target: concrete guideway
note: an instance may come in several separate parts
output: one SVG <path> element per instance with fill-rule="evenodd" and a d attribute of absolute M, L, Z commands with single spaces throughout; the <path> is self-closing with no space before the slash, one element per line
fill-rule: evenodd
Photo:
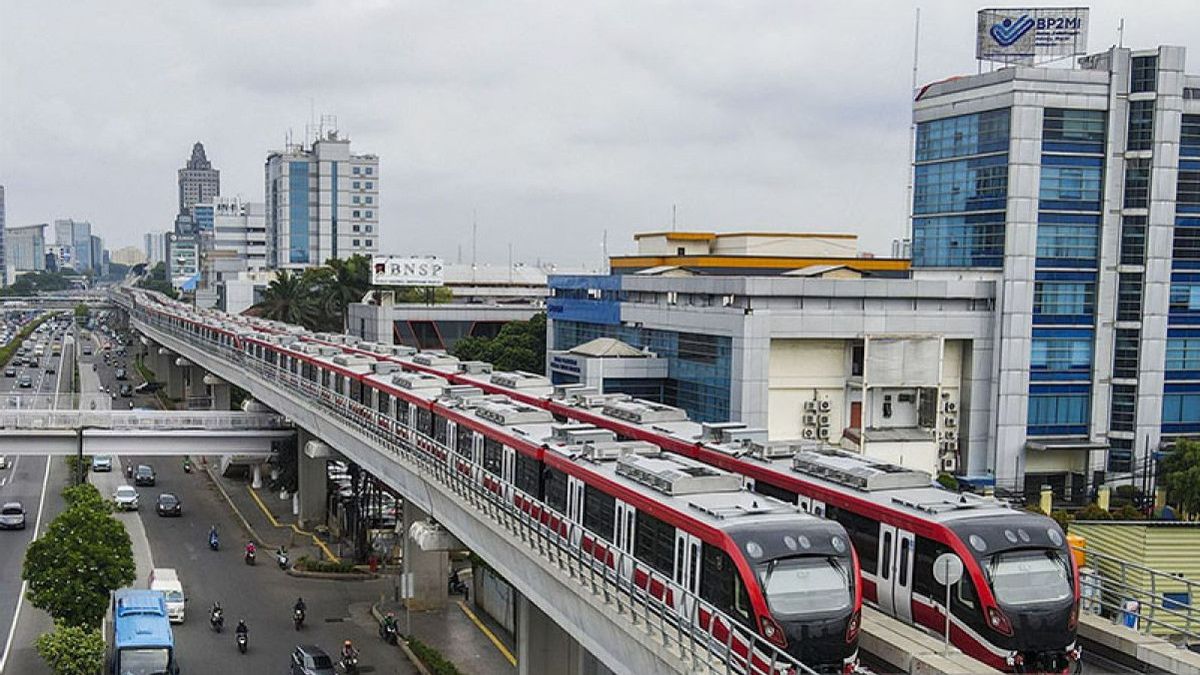
<path fill-rule="evenodd" d="M 189 339 L 180 339 L 133 316 L 130 324 L 156 343 L 227 382 L 237 384 L 398 491 L 412 505 L 435 518 L 485 559 L 529 600 L 526 620 L 538 625 L 518 644 L 522 672 L 549 672 L 540 666 L 569 667 L 565 672 L 581 672 L 590 653 L 618 673 L 667 673 L 726 672 L 726 666 L 711 641 L 662 617 L 656 610 L 656 601 L 627 581 L 613 576 L 514 507 L 485 496 L 479 488 L 413 448 L 399 444 L 397 437 L 370 434 L 359 424 L 349 423 L 298 391 L 294 383 L 277 384 L 256 372 L 257 366 L 228 359 L 211 345 L 200 346 Z M 446 585 L 443 573 L 418 575 L 418 585 Z M 538 654 L 554 659 L 566 654 L 570 661 L 539 662 Z"/>

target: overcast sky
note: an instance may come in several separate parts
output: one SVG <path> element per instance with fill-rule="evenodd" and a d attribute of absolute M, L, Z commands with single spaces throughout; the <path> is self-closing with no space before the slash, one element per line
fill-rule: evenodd
<path fill-rule="evenodd" d="M 582 2 L 388 2 L 381 0 L 219 0 L 180 2 L 0 0 L 0 184 L 6 185 L 10 227 L 68 217 L 90 220 L 110 249 L 142 242 L 143 232 L 169 229 L 176 211 L 176 173 L 198 139 L 221 174 L 223 193 L 262 201 L 265 153 L 282 146 L 289 128 L 300 138 L 312 112 L 334 114 L 354 151 L 380 154 L 383 252 L 470 258 L 472 213 L 477 213 L 480 262 L 504 263 L 511 242 L 518 260 L 599 264 L 604 230 L 612 253 L 631 252 L 633 232 L 669 228 L 675 203 L 679 228 L 860 232 L 864 249 L 886 254 L 905 228 L 914 4 L 906 2 Z M 1116 43 L 1118 19 L 1126 16 L 1125 45 L 1179 44 L 1190 49 L 1190 72 L 1200 72 L 1200 2 L 1092 2 L 1090 49 L 1096 52 Z M 959 1 L 921 2 L 920 81 L 925 82 L 974 71 L 975 5 Z"/>

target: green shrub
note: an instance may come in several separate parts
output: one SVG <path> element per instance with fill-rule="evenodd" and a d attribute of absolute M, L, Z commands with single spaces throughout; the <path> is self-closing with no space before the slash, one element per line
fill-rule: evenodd
<path fill-rule="evenodd" d="M 94 675 L 100 672 L 104 665 L 105 649 L 105 640 L 100 630 L 58 624 L 53 631 L 42 634 L 36 639 L 36 651 L 56 675 Z"/>
<path fill-rule="evenodd" d="M 959 483 L 955 477 L 948 473 L 943 472 L 938 475 L 936 480 L 941 485 L 949 490 L 958 491 L 959 489 Z"/>
<path fill-rule="evenodd" d="M 410 649 L 427 668 L 435 675 L 462 675 L 461 671 L 435 649 L 415 638 L 410 636 L 407 641 Z"/>
<path fill-rule="evenodd" d="M 314 559 L 308 556 L 302 556 L 295 562 L 295 568 L 304 571 L 322 573 L 350 573 L 356 571 L 354 563 L 350 561 L 329 561 Z"/>
<path fill-rule="evenodd" d="M 1065 534 L 1068 530 L 1070 522 L 1073 520 L 1070 514 L 1064 510 L 1059 509 L 1051 512 L 1050 517 L 1056 521 L 1056 522 Z"/>
<path fill-rule="evenodd" d="M 1099 507 L 1096 503 L 1090 503 L 1075 514 L 1075 520 L 1082 521 L 1106 521 L 1112 519 L 1112 514 L 1108 511 Z"/>
<path fill-rule="evenodd" d="M 1125 504 L 1112 513 L 1113 519 L 1121 521 L 1138 520 L 1144 520 L 1146 515 L 1131 504 Z"/>

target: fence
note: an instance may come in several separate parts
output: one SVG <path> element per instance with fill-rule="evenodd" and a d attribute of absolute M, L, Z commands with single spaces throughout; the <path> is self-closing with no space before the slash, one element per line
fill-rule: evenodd
<path fill-rule="evenodd" d="M 1192 600 L 1200 589 L 1200 584 L 1177 574 L 1165 572 L 1085 548 L 1077 548 L 1085 557 L 1085 568 L 1081 574 L 1081 611 L 1106 616 L 1143 633 L 1158 635 L 1183 646 L 1200 642 L 1200 614 L 1192 607 Z"/>

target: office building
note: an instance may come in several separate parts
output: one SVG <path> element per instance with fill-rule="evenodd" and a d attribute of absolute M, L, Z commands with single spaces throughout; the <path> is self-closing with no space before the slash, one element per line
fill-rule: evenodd
<path fill-rule="evenodd" d="M 6 202 L 5 187 L 0 184 L 0 284 L 7 284 L 8 273 L 7 270 L 8 267 L 6 245 Z"/>
<path fill-rule="evenodd" d="M 144 234 L 144 251 L 146 260 L 148 267 L 152 268 L 160 263 L 165 262 L 166 258 L 166 232 L 152 232 Z"/>
<path fill-rule="evenodd" d="M 167 233 L 166 238 L 166 246 L 167 250 L 166 267 L 167 277 L 175 288 L 186 291 L 194 291 L 199 281 L 201 253 L 201 243 L 200 236 L 196 234 Z"/>
<path fill-rule="evenodd" d="M 193 219 L 192 207 L 198 203 L 208 201 L 220 194 L 220 172 L 212 167 L 202 143 L 198 142 L 193 145 L 191 155 L 184 167 L 178 170 L 178 214 L 176 218 L 175 232 L 181 234 L 190 234 L 196 231 L 198 225 Z"/>
<path fill-rule="evenodd" d="M 350 139 L 340 137 L 337 131 L 327 131 L 310 145 L 293 145 L 284 150 L 269 154 L 265 165 L 266 225 L 268 240 L 268 264 L 273 267 L 297 269 L 320 265 L 330 258 L 347 258 L 355 254 L 374 255 L 379 249 L 379 161 L 376 155 L 350 153 Z"/>
<path fill-rule="evenodd" d="M 14 276 L 20 273 L 34 271 L 42 271 L 46 269 L 46 253 L 45 230 L 48 225 L 44 223 L 19 227 L 8 228 L 6 235 L 7 268 L 12 271 Z"/>
<path fill-rule="evenodd" d="M 1181 435 L 1200 432 L 1200 262 L 1200 77 L 1185 74 L 1185 49 L 1165 46 L 1149 50 L 1115 48 L 1081 59 L 1079 69 L 1016 67 L 934 83 L 922 89 L 913 107 L 917 130 L 912 243 L 914 276 L 920 279 L 969 277 L 994 280 L 997 302 L 994 418 L 986 422 L 993 457 L 973 457 L 969 471 L 994 470 L 998 481 L 1020 481 L 1023 476 L 1049 471 L 1141 473 L 1145 458 Z"/>
<path fill-rule="evenodd" d="M 231 255 L 242 262 L 240 271 L 265 269 L 267 265 L 267 242 L 265 205 L 260 202 L 247 202 L 238 197 L 216 197 L 208 205 L 212 213 L 210 229 L 213 233 L 212 248 L 214 252 Z"/>
<path fill-rule="evenodd" d="M 105 251 L 103 247 L 103 240 L 99 236 L 91 235 L 89 241 L 91 268 L 96 275 L 102 277 L 107 275 L 107 268 L 105 255 Z"/>
<path fill-rule="evenodd" d="M 111 262 L 130 267 L 148 262 L 144 251 L 135 246 L 127 246 L 117 249 L 111 253 Z"/>
<path fill-rule="evenodd" d="M 72 219 L 57 219 L 54 225 L 55 238 L 54 243 L 60 250 L 59 260 L 60 268 L 70 267 L 81 273 L 92 270 L 94 266 L 92 244 L 91 223 L 86 221 L 76 221 Z"/>

